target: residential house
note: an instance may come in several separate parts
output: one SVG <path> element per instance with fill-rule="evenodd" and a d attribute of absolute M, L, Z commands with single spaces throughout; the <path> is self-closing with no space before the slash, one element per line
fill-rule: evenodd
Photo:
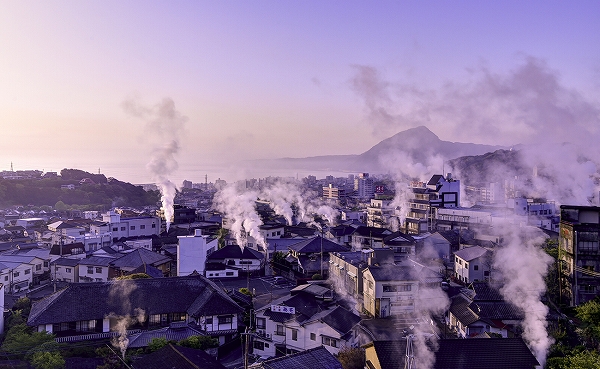
<path fill-rule="evenodd" d="M 405 259 L 413 255 L 415 255 L 416 245 L 415 239 L 411 236 L 407 234 L 397 231 L 386 236 L 383 240 L 383 247 L 388 248 L 394 250 L 395 256 L 401 259 Z"/>
<path fill-rule="evenodd" d="M 434 343 L 425 343 L 430 353 L 423 355 L 418 349 L 424 346 L 411 344 L 412 350 L 407 350 L 407 342 L 416 338 L 410 337 L 392 341 L 375 341 L 364 346 L 366 357 L 366 367 L 376 369 L 395 369 L 409 367 L 420 367 L 424 365 L 419 358 L 434 356 L 433 364 L 428 368 L 435 369 L 503 369 L 507 368 L 522 369 L 533 369 L 539 366 L 538 361 L 521 338 L 509 338 L 505 339 L 495 338 L 470 340 L 442 339 L 437 341 L 437 348 L 434 349 Z"/>
<path fill-rule="evenodd" d="M 127 316 L 131 324 L 128 329 L 149 329 L 162 327 L 178 321 L 191 323 L 204 334 L 217 338 L 222 345 L 237 335 L 239 318 L 244 311 L 222 289 L 203 276 L 194 276 L 147 279 L 113 280 L 109 282 L 85 283 L 74 283 L 53 294 L 33 303 L 27 324 L 36 330 L 53 333 L 58 337 L 70 336 L 65 340 L 92 339 L 118 334 L 119 322 Z"/>
<path fill-rule="evenodd" d="M 347 225 L 339 225 L 334 227 L 328 228 L 325 234 L 325 237 L 339 244 L 347 245 L 351 245 L 351 236 L 354 232 L 356 228 L 355 226 Z"/>
<path fill-rule="evenodd" d="M 343 368 L 340 362 L 323 346 L 319 346 L 311 349 L 285 356 L 266 360 L 250 365 L 249 368 L 254 369 L 287 369 L 291 368 L 298 369 L 341 369 Z"/>
<path fill-rule="evenodd" d="M 71 258 L 62 257 L 53 261 L 50 266 L 51 272 L 51 278 L 56 281 L 75 282 L 79 282 L 79 259 L 75 259 Z"/>
<path fill-rule="evenodd" d="M 513 305 L 505 301 L 502 295 L 498 292 L 498 288 L 490 285 L 485 282 L 474 282 L 471 289 L 464 289 L 457 295 L 452 297 L 451 304 L 448 315 L 448 323 L 451 329 L 455 330 L 457 334 L 460 338 L 467 338 L 478 337 L 483 334 L 488 334 L 488 336 L 500 336 L 505 338 L 515 333 L 515 329 L 524 317 L 522 312 Z"/>
<path fill-rule="evenodd" d="M 7 293 L 13 293 L 27 290 L 42 279 L 42 276 L 49 271 L 49 265 L 47 260 L 44 255 L 39 255 L 33 254 L 29 255 L 9 254 L 2 254 L 0 257 L 0 262 L 2 265 L 2 270 L 0 276 L 0 282 L 5 284 Z"/>
<path fill-rule="evenodd" d="M 289 252 L 286 260 L 290 268 L 287 272 L 287 277 L 291 279 L 310 279 L 313 275 L 318 274 L 326 278 L 329 268 L 329 254 L 333 252 L 342 252 L 349 251 L 349 247 L 338 244 L 320 236 L 316 236 L 296 243 L 288 246 Z M 280 273 L 285 274 L 286 270 L 280 270 Z"/>
<path fill-rule="evenodd" d="M 138 237 L 149 237 L 160 234 L 161 226 L 161 219 L 156 216 L 141 216 L 123 217 L 121 214 L 111 211 L 102 215 L 102 221 L 95 222 L 90 227 L 90 232 L 94 234 L 111 234 L 113 241 L 115 241 L 121 238 Z"/>
<path fill-rule="evenodd" d="M 411 313 L 418 311 L 418 298 L 420 289 L 440 286 L 442 277 L 439 273 L 409 259 L 398 263 L 383 262 L 371 259 L 368 267 L 363 273 L 363 308 L 373 317 L 386 317 L 392 315 Z"/>
<path fill-rule="evenodd" d="M 77 282 L 105 282 L 119 275 L 111 268 L 111 264 L 117 259 L 110 257 L 92 256 L 79 260 L 78 266 L 78 278 Z"/>
<path fill-rule="evenodd" d="M 466 284 L 479 281 L 486 281 L 490 279 L 490 274 L 492 270 L 492 265 L 491 261 L 492 253 L 489 249 L 479 246 L 472 246 L 456 251 L 454 254 L 454 275 L 456 279 Z"/>
<path fill-rule="evenodd" d="M 169 257 L 156 252 L 150 251 L 144 248 L 137 248 L 135 249 L 124 252 L 124 255 L 115 259 L 110 262 L 110 266 L 114 270 L 116 275 L 126 275 L 130 274 L 135 270 L 145 265 L 149 265 L 161 270 L 164 276 L 173 276 L 174 269 L 173 260 Z"/>
<path fill-rule="evenodd" d="M 209 277 L 220 277 L 222 273 L 221 273 L 216 270 L 223 270 L 234 269 L 239 272 L 246 273 L 260 273 L 264 269 L 265 255 L 258 251 L 247 247 L 241 248 L 236 245 L 228 245 L 214 252 L 207 256 L 206 263 L 212 265 L 211 270 L 204 273 Z M 227 269 L 214 269 L 215 264 L 225 266 Z M 228 273 L 232 273 L 237 275 L 239 273 L 233 273 L 233 270 Z M 227 276 L 227 270 L 223 276 Z M 219 274 L 218 276 L 214 274 Z"/>
<path fill-rule="evenodd" d="M 253 353 L 263 358 L 279 356 L 283 354 L 292 354 L 323 346 L 332 354 L 337 354 L 341 348 L 353 346 L 357 340 L 352 329 L 360 322 L 360 317 L 340 306 L 333 301 L 333 293 L 330 289 L 313 284 L 305 284 L 292 289 L 288 295 L 275 300 L 265 306 L 256 309 L 256 334 L 253 338 Z"/>
<path fill-rule="evenodd" d="M 329 279 L 333 282 L 335 287 L 339 294 L 345 295 L 347 294 L 356 298 L 362 298 L 363 290 L 363 272 L 368 266 L 367 261 L 371 250 L 363 250 L 361 251 L 335 252 L 330 254 L 329 267 Z"/>
<path fill-rule="evenodd" d="M 392 231 L 385 228 L 372 227 L 362 226 L 358 226 L 351 235 L 351 242 L 352 246 L 356 249 L 365 248 L 372 248 L 370 249 L 380 248 L 384 247 L 384 239 L 393 233 Z"/>

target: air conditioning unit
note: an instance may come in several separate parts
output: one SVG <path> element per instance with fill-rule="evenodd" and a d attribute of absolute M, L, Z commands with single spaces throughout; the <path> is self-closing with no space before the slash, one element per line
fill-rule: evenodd
<path fill-rule="evenodd" d="M 266 338 L 270 338 L 271 336 L 271 334 L 267 333 L 266 336 Z"/>

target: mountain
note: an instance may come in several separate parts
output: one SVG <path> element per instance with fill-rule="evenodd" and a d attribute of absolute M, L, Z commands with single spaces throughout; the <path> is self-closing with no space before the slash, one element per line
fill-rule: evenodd
<path fill-rule="evenodd" d="M 253 161 L 253 165 L 275 169 L 291 169 L 325 171 L 387 173 L 395 170 L 397 161 L 407 161 L 413 164 L 421 163 L 426 165 L 435 157 L 441 157 L 444 161 L 462 156 L 479 155 L 500 149 L 504 147 L 478 144 L 444 141 L 423 125 L 400 132 L 393 136 L 383 140 L 362 154 L 354 155 L 334 155 L 299 158 L 285 158 Z"/>
<path fill-rule="evenodd" d="M 480 155 L 464 156 L 453 159 L 447 162 L 448 170 L 459 175 L 461 182 L 471 185 L 484 185 L 491 182 L 498 182 L 502 183 L 507 179 L 518 177 L 524 178 L 531 175 L 532 168 L 524 164 L 523 155 L 522 151 L 518 150 L 504 150 L 502 149 Z"/>

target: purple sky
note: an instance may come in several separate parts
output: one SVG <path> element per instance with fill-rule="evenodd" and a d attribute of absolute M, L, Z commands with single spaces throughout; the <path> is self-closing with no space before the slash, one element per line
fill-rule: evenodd
<path fill-rule="evenodd" d="M 171 98 L 182 128 L 178 133 L 179 148 L 175 153 L 180 172 L 202 171 L 221 160 L 362 153 L 380 140 L 405 129 L 424 124 L 445 140 L 509 145 L 545 137 L 552 142 L 574 132 L 581 137 L 598 134 L 600 86 L 600 1 L 524 1 L 188 1 L 1 1 L 0 8 L 0 112 L 1 131 L 0 170 L 15 169 L 59 170 L 67 166 L 97 172 L 138 183 L 151 180 L 146 166 L 156 149 L 157 106 Z M 133 114 L 123 107 L 126 100 L 146 109 L 146 114 Z"/>

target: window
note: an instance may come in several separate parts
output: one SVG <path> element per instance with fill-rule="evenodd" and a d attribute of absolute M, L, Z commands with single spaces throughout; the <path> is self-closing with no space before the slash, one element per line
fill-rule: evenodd
<path fill-rule="evenodd" d="M 233 316 L 229 315 L 227 316 L 219 316 L 218 319 L 218 323 L 221 324 L 231 324 L 233 321 Z"/>
<path fill-rule="evenodd" d="M 88 266 L 87 269 L 87 273 L 89 274 L 93 274 L 94 272 L 94 268 L 90 266 Z"/>
<path fill-rule="evenodd" d="M 226 276 L 233 276 L 234 274 L 234 272 L 226 272 Z"/>
<path fill-rule="evenodd" d="M 412 286 L 409 284 L 406 284 L 398 286 L 398 291 L 403 292 L 407 292 L 412 290 Z"/>
<path fill-rule="evenodd" d="M 26 275 L 30 274 L 31 270 L 30 269 L 26 269 L 25 272 Z"/>
<path fill-rule="evenodd" d="M 256 340 L 254 340 L 253 347 L 255 349 L 260 350 L 264 350 L 265 346 L 264 342 Z"/>
<path fill-rule="evenodd" d="M 14 277 L 18 277 L 20 274 L 20 272 L 14 272 L 13 275 Z"/>
<path fill-rule="evenodd" d="M 279 335 L 281 336 L 285 335 L 284 329 L 283 325 L 278 325 L 277 324 L 276 329 L 275 335 Z"/>
<path fill-rule="evenodd" d="M 322 344 L 324 345 L 333 347 L 337 347 L 337 340 L 333 338 L 325 336 L 322 336 Z"/>
<path fill-rule="evenodd" d="M 292 340 L 297 341 L 298 339 L 298 330 L 296 329 L 292 329 L 291 332 L 291 336 Z"/>
<path fill-rule="evenodd" d="M 213 323 L 213 318 L 211 317 L 207 317 L 205 320 L 205 324 L 210 325 L 214 324 Z"/>
<path fill-rule="evenodd" d="M 36 267 L 36 271 L 37 271 L 41 270 L 42 266 L 41 264 L 37 264 Z"/>
<path fill-rule="evenodd" d="M 130 226 L 130 230 L 132 230 L 132 231 L 136 229 L 135 226 Z"/>
<path fill-rule="evenodd" d="M 65 268 L 65 272 L 70 273 L 71 273 L 71 268 Z"/>
<path fill-rule="evenodd" d="M 383 292 L 397 292 L 397 286 L 391 285 L 383 285 Z"/>
<path fill-rule="evenodd" d="M 113 232 L 117 232 L 118 231 L 118 227 L 113 227 L 112 230 Z"/>
<path fill-rule="evenodd" d="M 95 281 L 98 282 L 102 282 L 103 281 L 102 278 L 95 278 Z"/>
<path fill-rule="evenodd" d="M 45 266 L 43 267 L 48 267 L 49 265 L 48 261 L 44 261 L 43 265 Z"/>
<path fill-rule="evenodd" d="M 477 271 L 478 269 L 478 265 L 474 265 L 474 270 Z"/>
<path fill-rule="evenodd" d="M 9 277 L 7 276 L 5 276 L 5 281 L 8 281 Z"/>
<path fill-rule="evenodd" d="M 140 225 L 140 229 L 145 229 L 145 225 Z"/>
<path fill-rule="evenodd" d="M 121 231 L 125 231 L 126 229 L 127 228 L 123 226 L 122 228 L 121 226 Z"/>
<path fill-rule="evenodd" d="M 265 329 L 266 327 L 266 319 L 264 318 L 258 318 L 257 316 L 256 321 L 256 328 L 261 329 Z"/>
<path fill-rule="evenodd" d="M 314 341 L 316 341 L 316 334 L 314 333 L 310 333 L 310 339 Z"/>
<path fill-rule="evenodd" d="M 489 271 L 484 271 L 484 276 L 487 276 L 485 277 L 489 276 Z"/>
<path fill-rule="evenodd" d="M 153 229 L 156 228 L 156 224 L 153 223 L 152 226 Z"/>
<path fill-rule="evenodd" d="M 148 321 L 149 325 L 159 325 L 161 321 L 160 318 L 160 314 L 151 314 Z"/>
<path fill-rule="evenodd" d="M 96 273 L 102 273 L 102 267 L 96 267 L 95 269 Z"/>

